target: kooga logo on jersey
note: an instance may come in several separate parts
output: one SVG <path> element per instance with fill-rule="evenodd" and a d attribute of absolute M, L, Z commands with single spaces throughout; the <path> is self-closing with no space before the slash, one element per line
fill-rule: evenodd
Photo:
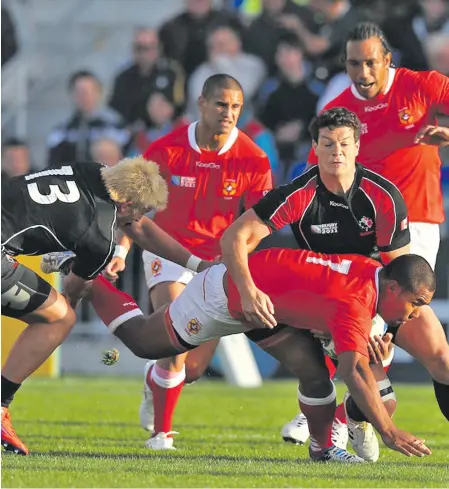
<path fill-rule="evenodd" d="M 196 165 L 197 167 L 202 168 L 216 169 L 220 169 L 220 166 L 213 162 L 207 163 L 205 163 L 198 161 L 197 160 Z"/>
<path fill-rule="evenodd" d="M 365 107 L 365 112 L 370 112 L 375 111 L 388 107 L 388 103 L 379 103 L 379 104 L 375 106 L 371 106 Z"/>

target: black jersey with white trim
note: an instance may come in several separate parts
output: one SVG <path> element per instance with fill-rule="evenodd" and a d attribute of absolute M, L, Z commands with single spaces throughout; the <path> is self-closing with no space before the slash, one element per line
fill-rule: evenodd
<path fill-rule="evenodd" d="M 107 264 L 112 258 L 115 246 L 116 206 L 109 196 L 102 180 L 100 170 L 103 166 L 97 163 L 88 162 L 53 167 L 2 182 L 2 246 L 10 255 L 39 255 L 50 252 L 69 250 L 74 251 L 77 256 L 72 269 L 74 273 L 85 279 L 94 278 Z"/>
<path fill-rule="evenodd" d="M 384 252 L 396 250 L 410 243 L 407 208 L 401 193 L 390 181 L 356 163 L 355 181 L 345 196 L 338 196 L 327 190 L 319 176 L 318 166 L 313 167 L 290 183 L 274 189 L 261 199 L 253 208 L 259 218 L 274 231 L 290 224 L 299 248 L 310 249 L 317 252 L 330 253 L 354 253 L 370 256 L 378 250 Z"/>

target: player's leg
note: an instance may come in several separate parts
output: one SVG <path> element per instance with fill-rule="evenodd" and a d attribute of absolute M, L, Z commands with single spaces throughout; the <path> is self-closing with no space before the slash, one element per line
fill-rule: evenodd
<path fill-rule="evenodd" d="M 139 409 L 139 416 L 141 427 L 153 433 L 154 441 L 149 440 L 148 447 L 152 448 L 152 442 L 156 449 L 172 448 L 173 439 L 163 435 L 172 431 L 172 422 L 175 409 L 185 381 L 185 369 L 184 365 L 187 354 L 160 359 L 156 362 L 152 361 L 147 362 L 144 371 L 144 387 L 142 400 Z M 144 250 L 142 257 L 151 306 L 155 309 L 164 304 L 170 303 L 181 294 L 185 287 L 194 276 L 193 272 Z"/>
<path fill-rule="evenodd" d="M 2 426 L 2 445 L 7 449 L 23 455 L 28 454 L 28 450 L 17 436 L 10 421 L 9 406 L 23 381 L 37 369 L 65 339 L 75 323 L 76 318 L 73 309 L 69 306 L 64 297 L 33 271 L 20 264 L 10 257 L 2 253 L 1 273 L 2 277 L 1 292 L 2 296 L 2 315 L 18 319 L 28 324 L 14 344 L 2 369 L 1 384 Z"/>
<path fill-rule="evenodd" d="M 441 412 L 449 421 L 449 347 L 441 324 L 431 310 L 424 311 L 419 320 L 414 320 L 400 327 L 396 336 L 399 346 L 417 359 L 429 372 L 432 377 L 436 396 Z M 410 222 L 411 252 L 424 257 L 434 269 L 435 267 L 440 241 L 439 225 L 435 224 L 416 222 Z"/>
<path fill-rule="evenodd" d="M 336 404 L 336 394 L 335 387 L 329 378 L 329 373 L 325 363 L 321 343 L 307 331 L 295 329 L 287 326 L 278 329 L 276 334 L 257 340 L 257 332 L 251 335 L 260 347 L 277 359 L 299 379 L 298 400 L 300 407 L 308 422 L 311 440 L 309 450 L 312 460 L 333 460 L 346 463 L 362 462 L 363 460 L 334 445 L 332 438 L 332 428 Z"/>
<path fill-rule="evenodd" d="M 184 344 L 175 331 L 169 318 L 168 306 L 163 306 L 149 316 L 145 316 L 131 296 L 117 288 L 100 275 L 93 282 L 91 290 L 91 303 L 96 313 L 105 324 L 110 332 L 116 336 L 137 356 L 141 358 L 161 358 L 178 353 L 182 353 L 190 346 Z"/>
<path fill-rule="evenodd" d="M 449 347 L 443 327 L 430 306 L 423 306 L 420 310 L 420 314 L 419 318 L 413 319 L 400 326 L 395 335 L 394 343 L 406 351 L 422 364 L 432 376 L 437 400 L 442 413 L 449 421 Z"/>

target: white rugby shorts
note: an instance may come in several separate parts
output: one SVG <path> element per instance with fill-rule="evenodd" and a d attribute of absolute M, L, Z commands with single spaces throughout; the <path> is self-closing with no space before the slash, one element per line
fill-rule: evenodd
<path fill-rule="evenodd" d="M 173 328 L 184 342 L 191 346 L 197 346 L 209 340 L 247 331 L 251 329 L 243 323 L 233 318 L 228 311 L 228 303 L 223 284 L 223 277 L 227 268 L 222 264 L 217 264 L 195 275 L 184 290 L 171 304 L 168 309 L 168 318 Z"/>
<path fill-rule="evenodd" d="M 440 242 L 440 230 L 438 224 L 419 222 L 410 222 L 409 226 L 411 238 L 410 251 L 413 254 L 419 255 L 426 259 L 434 270 L 435 268 Z"/>
<path fill-rule="evenodd" d="M 144 250 L 142 256 L 144 267 L 145 277 L 148 289 L 150 290 L 156 285 L 163 282 L 178 282 L 184 284 L 188 284 L 196 274 L 196 272 L 181 266 L 175 263 L 160 257 L 157 255 L 148 251 Z"/>

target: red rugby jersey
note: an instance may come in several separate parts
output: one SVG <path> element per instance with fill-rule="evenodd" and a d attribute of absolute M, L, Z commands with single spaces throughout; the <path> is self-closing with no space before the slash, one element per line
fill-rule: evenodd
<path fill-rule="evenodd" d="M 381 268 L 377 261 L 360 255 L 351 255 L 321 254 L 306 250 L 271 248 L 252 254 L 249 258 L 249 267 L 256 286 L 270 297 L 273 303 L 277 322 L 301 329 L 318 330 L 330 333 L 334 341 L 337 354 L 347 351 L 356 351 L 368 357 L 367 343 L 369 339 L 372 319 L 376 314 L 378 294 L 378 273 Z M 231 315 L 238 320 L 244 319 L 239 293 L 228 273 L 228 308 Z"/>
<path fill-rule="evenodd" d="M 272 174 L 268 158 L 262 150 L 245 134 L 234 128 L 222 149 L 218 151 L 206 151 L 199 148 L 196 142 L 195 134 L 196 122 L 172 132 L 152 143 L 144 154 L 145 159 L 154 161 L 160 166 L 160 170 L 167 182 L 169 190 L 168 205 L 165 210 L 156 214 L 154 220 L 159 226 L 193 253 L 203 259 L 212 259 L 221 254 L 219 240 L 225 229 L 239 216 L 242 211 L 251 207 L 272 188 Z"/>
<path fill-rule="evenodd" d="M 444 221 L 444 215 L 441 188 L 441 160 L 436 146 L 414 144 L 414 139 L 419 129 L 428 124 L 436 124 L 436 113 L 449 114 L 449 78 L 436 71 L 417 72 L 403 68 L 394 69 L 390 68 L 387 88 L 385 92 L 370 100 L 364 99 L 352 85 L 324 107 L 323 111 L 335 107 L 344 107 L 356 113 L 362 123 L 361 144 L 357 160 L 369 169 L 378 173 L 392 182 L 399 188 L 408 207 L 410 221 L 440 223 Z M 318 159 L 312 149 L 309 155 L 309 163 L 316 164 Z"/>

